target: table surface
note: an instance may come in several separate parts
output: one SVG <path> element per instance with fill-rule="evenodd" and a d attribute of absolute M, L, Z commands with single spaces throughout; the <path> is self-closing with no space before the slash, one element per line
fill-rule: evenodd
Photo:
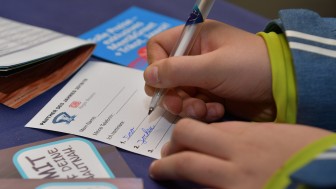
<path fill-rule="evenodd" d="M 35 0 L 2 0 L 0 8 L 0 16 L 25 23 L 46 28 L 74 36 L 77 36 L 87 31 L 112 18 L 132 6 L 137 6 L 143 8 L 168 16 L 182 20 L 182 21 L 187 19 L 195 0 L 124 0 L 120 1 L 104 0 Z M 12 109 L 0 104 L 0 149 L 7 148 L 37 141 L 64 135 L 64 133 L 60 133 L 28 128 L 23 127 L 65 84 L 69 81 L 67 80 L 56 86 L 17 109 Z M 236 6 L 222 0 L 217 0 L 208 18 L 221 21 L 254 33 L 262 31 L 269 20 Z M 145 188 L 184 188 L 188 186 L 198 187 L 192 183 L 176 182 L 156 182 L 150 179 L 148 175 L 148 168 L 153 159 L 119 149 L 119 151 L 136 176 L 143 179 Z"/>

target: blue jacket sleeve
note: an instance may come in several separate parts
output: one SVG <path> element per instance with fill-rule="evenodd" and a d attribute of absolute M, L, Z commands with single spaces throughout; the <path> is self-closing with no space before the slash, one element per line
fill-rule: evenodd
<path fill-rule="evenodd" d="M 298 104 L 297 105 L 297 123 L 315 126 L 333 131 L 336 131 L 336 18 L 322 18 L 317 13 L 304 9 L 288 10 L 281 10 L 279 14 L 280 18 L 272 22 L 266 27 L 266 31 L 274 31 L 278 33 L 285 33 L 292 55 L 294 66 L 296 79 Z"/>
<path fill-rule="evenodd" d="M 302 124 L 310 125 L 333 131 L 336 131 L 336 18 L 322 18 L 316 13 L 312 11 L 302 9 L 290 10 L 279 11 L 280 18 L 270 23 L 266 28 L 266 32 L 271 31 L 285 34 L 291 51 L 295 72 L 297 91 L 297 123 Z M 319 155 L 312 161 L 290 175 L 291 183 L 287 188 L 290 189 L 307 187 L 317 189 L 336 188 L 336 145 L 327 151 Z"/>
<path fill-rule="evenodd" d="M 336 146 L 330 147 L 330 149 L 316 157 L 313 161 L 303 167 L 295 172 L 290 176 L 291 180 L 291 184 L 286 189 L 295 189 L 304 186 L 308 187 L 312 189 L 329 189 L 336 188 Z"/>

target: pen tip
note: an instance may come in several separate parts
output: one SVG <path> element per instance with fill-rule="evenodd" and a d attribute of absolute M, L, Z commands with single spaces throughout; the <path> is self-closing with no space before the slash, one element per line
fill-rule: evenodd
<path fill-rule="evenodd" d="M 150 107 L 152 108 L 149 108 L 149 110 L 148 115 L 149 115 L 153 112 L 154 108 Z"/>

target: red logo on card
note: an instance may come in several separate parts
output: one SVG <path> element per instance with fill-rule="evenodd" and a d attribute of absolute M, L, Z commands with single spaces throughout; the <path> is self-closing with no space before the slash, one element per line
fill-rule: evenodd
<path fill-rule="evenodd" d="M 80 101 L 74 101 L 68 106 L 72 108 L 76 108 L 82 103 Z"/>

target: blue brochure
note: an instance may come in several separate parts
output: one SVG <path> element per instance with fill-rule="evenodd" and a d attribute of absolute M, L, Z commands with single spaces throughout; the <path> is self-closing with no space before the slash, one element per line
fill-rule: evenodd
<path fill-rule="evenodd" d="M 97 44 L 96 48 L 92 55 L 97 57 L 114 63 L 138 69 L 143 70 L 147 67 L 146 48 L 146 44 L 149 38 L 167 29 L 183 24 L 182 21 L 169 17 L 150 11 L 136 7 L 132 7 L 115 17 L 85 33 L 79 36 L 80 38 L 91 41 Z"/>

